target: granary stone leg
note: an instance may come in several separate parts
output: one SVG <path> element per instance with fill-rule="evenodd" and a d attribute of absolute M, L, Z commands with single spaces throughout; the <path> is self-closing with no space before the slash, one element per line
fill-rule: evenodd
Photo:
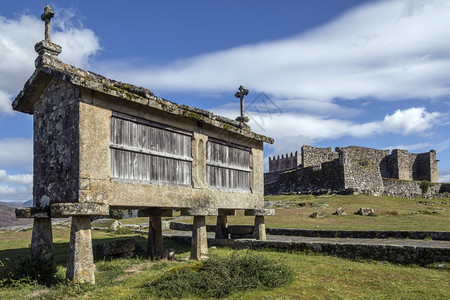
<path fill-rule="evenodd" d="M 254 231 L 254 237 L 258 240 L 266 240 L 266 234 L 265 221 L 264 216 L 271 216 L 275 214 L 275 210 L 273 209 L 267 209 L 261 208 L 263 209 L 249 209 L 245 210 L 245 215 L 248 216 L 255 216 Z"/>
<path fill-rule="evenodd" d="M 162 225 L 161 216 L 152 216 L 149 220 L 149 226 L 148 239 L 147 252 L 149 256 L 152 260 L 154 259 L 158 259 L 162 258 L 163 252 L 163 244 Z"/>
<path fill-rule="evenodd" d="M 215 234 L 215 239 L 228 239 L 227 226 L 228 228 L 227 215 L 220 215 L 218 216 L 217 217 L 216 229 Z"/>
<path fill-rule="evenodd" d="M 200 260 L 208 258 L 208 253 L 207 236 L 205 216 L 194 216 L 192 236 L 191 250 L 190 259 Z"/>
<path fill-rule="evenodd" d="M 66 277 L 76 283 L 86 283 L 86 282 L 94 284 L 95 282 L 94 272 L 95 268 L 93 260 L 93 256 L 91 232 L 90 216 L 73 216 L 72 218 L 68 261 Z"/>
<path fill-rule="evenodd" d="M 254 229 L 254 235 L 257 240 L 266 240 L 266 232 L 264 216 L 255 216 Z"/>
<path fill-rule="evenodd" d="M 31 263 L 46 261 L 53 261 L 53 250 L 52 231 L 51 218 L 34 218 L 33 225 L 32 237 L 31 242 Z"/>

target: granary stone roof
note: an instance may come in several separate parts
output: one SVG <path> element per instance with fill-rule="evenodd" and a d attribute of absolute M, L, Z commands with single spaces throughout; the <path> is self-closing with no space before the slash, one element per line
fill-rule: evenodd
<path fill-rule="evenodd" d="M 216 115 L 209 111 L 204 110 L 184 105 L 177 104 L 156 96 L 148 89 L 113 80 L 92 72 L 86 71 L 76 67 L 68 65 L 57 59 L 55 55 L 50 55 L 47 53 L 38 53 L 40 54 L 36 60 L 36 69 L 32 75 L 25 84 L 23 89 L 12 103 L 12 109 L 33 115 L 33 106 L 50 81 L 54 78 L 65 81 L 71 84 L 132 102 L 147 106 L 179 116 L 196 120 L 229 131 L 251 138 L 272 144 L 274 142 L 273 138 L 258 134 L 249 130 L 248 126 L 240 122 L 221 116 Z"/>

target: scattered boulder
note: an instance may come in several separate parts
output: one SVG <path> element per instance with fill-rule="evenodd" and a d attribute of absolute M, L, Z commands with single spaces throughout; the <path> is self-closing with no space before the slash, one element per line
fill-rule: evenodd
<path fill-rule="evenodd" d="M 172 260 L 174 260 L 175 256 L 175 249 L 173 248 L 164 248 L 163 255 L 163 259 Z"/>
<path fill-rule="evenodd" d="M 313 218 L 317 219 L 326 217 L 326 214 L 322 212 L 315 212 L 311 214 L 310 217 Z"/>
<path fill-rule="evenodd" d="M 371 208 L 361 208 L 354 214 L 365 216 L 374 216 L 375 214 L 374 210 Z"/>
<path fill-rule="evenodd" d="M 346 211 L 341 207 L 339 207 L 334 214 L 334 215 L 343 216 L 347 215 Z"/>
<path fill-rule="evenodd" d="M 103 229 L 115 231 L 122 227 L 122 224 L 118 221 L 115 219 L 105 218 L 103 219 L 98 219 L 91 222 L 91 225 L 92 229 Z"/>
<path fill-rule="evenodd" d="M 94 258 L 97 259 L 119 257 L 132 257 L 138 255 L 145 255 L 145 250 L 133 239 L 127 239 L 123 240 L 117 240 L 109 241 L 99 244 L 93 245 L 93 250 Z"/>

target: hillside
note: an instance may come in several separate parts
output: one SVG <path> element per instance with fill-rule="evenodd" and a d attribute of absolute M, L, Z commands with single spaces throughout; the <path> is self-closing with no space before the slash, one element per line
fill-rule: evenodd
<path fill-rule="evenodd" d="M 15 208 L 1 204 L 0 205 L 0 228 L 3 227 L 31 224 L 33 220 L 31 219 L 17 219 L 15 216 Z"/>

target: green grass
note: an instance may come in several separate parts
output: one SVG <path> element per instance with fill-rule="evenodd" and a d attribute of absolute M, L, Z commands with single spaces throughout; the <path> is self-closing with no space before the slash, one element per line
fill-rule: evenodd
<path fill-rule="evenodd" d="M 361 195 L 344 196 L 340 195 L 321 196 L 303 195 L 266 196 L 266 201 L 280 201 L 284 203 L 289 203 L 290 209 L 278 208 L 275 205 L 276 215 L 265 217 L 266 227 L 335 230 L 400 230 L 423 231 L 450 231 L 450 199 L 409 199 L 390 197 L 381 197 Z M 254 220 L 252 217 L 244 216 L 243 211 L 238 211 L 236 216 L 228 217 L 229 225 L 252 225 Z M 369 207 L 374 209 L 376 216 L 372 217 L 362 216 L 353 214 L 361 207 Z M 326 213 L 326 217 L 322 219 L 313 219 L 308 216 L 317 211 Z M 347 212 L 347 216 L 337 216 L 333 214 L 340 206 Z M 216 217 L 207 217 L 207 224 L 216 224 Z M 186 219 L 179 222 L 193 223 L 191 219 Z M 298 203 L 305 203 L 307 206 L 299 206 Z M 329 207 L 322 207 L 325 203 Z"/>
<path fill-rule="evenodd" d="M 450 270 L 449 263 L 423 267 L 362 260 L 352 260 L 319 254 L 298 252 L 294 253 L 265 250 L 257 252 L 270 259 L 283 262 L 294 270 L 294 280 L 290 285 L 273 289 L 263 288 L 230 294 L 227 299 L 447 299 L 450 292 Z M 291 209 L 277 209 L 277 215 L 266 219 L 266 224 L 270 227 L 362 230 L 367 229 L 390 230 L 427 230 L 450 231 L 449 199 L 432 200 L 361 196 L 340 196 L 320 197 L 291 195 L 266 198 L 271 201 L 290 202 Z M 176 261 L 166 261 L 152 262 L 144 258 L 103 260 L 96 262 L 96 285 L 75 285 L 65 282 L 66 261 L 68 252 L 69 228 L 53 230 L 55 257 L 57 271 L 55 277 L 60 282 L 49 287 L 33 283 L 18 283 L 14 286 L 0 287 L 0 299 L 158 299 L 150 293 L 149 284 L 172 268 L 196 263 L 188 260 L 190 246 L 165 239 L 165 246 L 176 248 Z M 0 261 L 7 264 L 28 256 L 31 237 L 31 230 L 20 232 L 0 232 Z M 93 243 L 100 243 L 106 240 L 134 237 L 143 247 L 147 246 L 145 235 L 128 234 L 118 235 L 103 231 L 92 231 Z M 230 224 L 253 224 L 253 219 L 240 213 L 235 217 L 229 217 Z M 352 214 L 361 207 L 372 207 L 376 213 L 376 217 L 365 217 Z M 211 255 L 218 257 L 228 257 L 234 252 L 226 248 L 210 250 Z M 312 219 L 308 216 L 315 211 L 319 211 L 327 213 L 326 219 Z M 338 207 L 343 207 L 349 215 L 340 217 L 331 215 Z M 126 223 L 148 223 L 148 217 L 131 220 L 120 220 Z M 431 214 L 411 214 L 412 211 L 431 211 Z M 440 207 L 439 214 L 432 214 L 436 207 Z M 215 218 L 208 218 L 208 223 L 215 224 Z M 328 204 L 328 207 L 311 207 L 323 204 Z M 308 205 L 301 207 L 297 204 L 303 202 Z M 435 201 L 445 203 L 430 205 Z"/>
<path fill-rule="evenodd" d="M 311 253 L 289 253 L 265 250 L 257 252 L 270 259 L 283 262 L 294 270 L 295 276 L 293 283 L 287 286 L 273 289 L 261 288 L 249 291 L 231 294 L 228 299 L 446 299 L 450 292 L 450 269 L 447 262 L 445 268 L 433 267 L 426 268 L 413 265 L 405 266 L 382 262 L 358 261 Z M 54 229 L 57 275 L 61 283 L 48 287 L 36 284 L 22 284 L 0 288 L 0 299 L 152 299 L 157 299 L 149 293 L 148 285 L 173 267 L 195 263 L 187 260 L 189 256 L 189 245 L 179 244 L 167 239 L 165 245 L 176 249 L 176 262 L 151 262 L 143 258 L 123 259 L 96 262 L 96 285 L 72 285 L 64 282 L 66 257 L 68 250 L 69 229 Z M 11 232 L 0 234 L 0 261 L 13 261 L 28 255 L 31 231 L 17 233 Z M 106 232 L 93 231 L 94 244 L 107 239 L 118 238 L 117 236 Z M 229 256 L 233 251 L 225 247 L 209 251 L 213 255 L 224 257 Z M 144 237 L 139 235 L 126 235 L 120 239 L 132 236 L 144 246 L 146 241 Z"/>

